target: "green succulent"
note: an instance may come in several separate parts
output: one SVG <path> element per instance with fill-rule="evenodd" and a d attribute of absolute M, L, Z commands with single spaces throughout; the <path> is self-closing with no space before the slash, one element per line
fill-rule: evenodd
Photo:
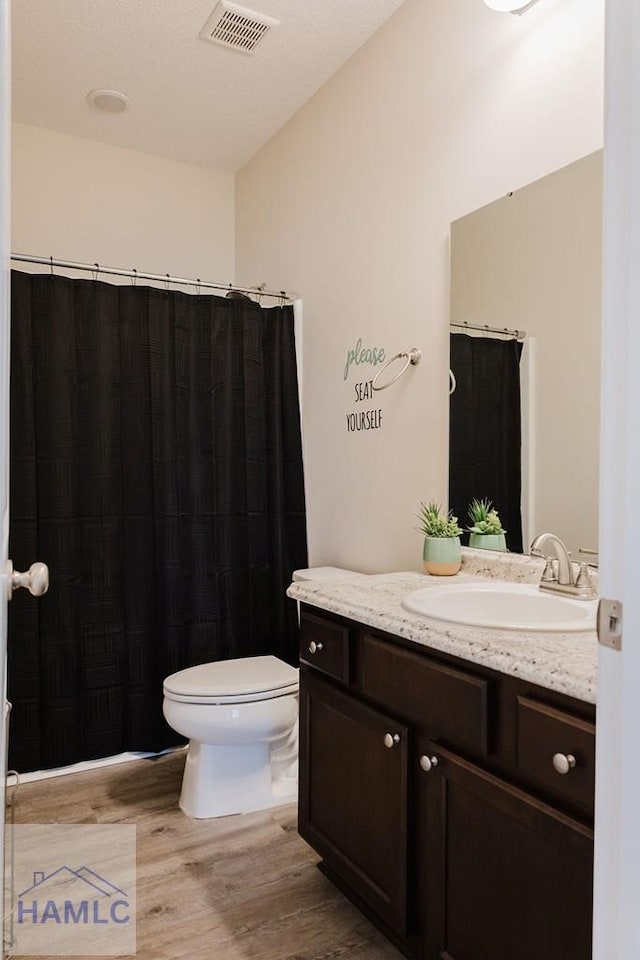
<path fill-rule="evenodd" d="M 450 510 L 447 514 L 443 514 L 441 506 L 432 501 L 426 504 L 421 503 L 418 518 L 420 522 L 419 530 L 425 537 L 448 538 L 458 537 L 463 532 L 458 524 L 458 520 Z"/>
<path fill-rule="evenodd" d="M 472 525 L 468 528 L 470 532 L 478 534 L 500 535 L 506 532 L 502 526 L 498 513 L 493 507 L 491 499 L 474 499 L 471 503 L 468 509 L 468 515 Z"/>

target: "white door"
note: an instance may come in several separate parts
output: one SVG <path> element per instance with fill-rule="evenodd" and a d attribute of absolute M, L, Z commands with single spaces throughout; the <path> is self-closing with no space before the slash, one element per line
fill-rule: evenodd
<path fill-rule="evenodd" d="M 6 672 L 7 604 L 9 584 L 8 551 L 8 487 L 9 465 L 8 428 L 9 422 L 9 195 L 10 77 L 10 45 L 9 0 L 0 0 L 0 759 L 0 777 L 4 779 L 6 748 Z M 0 783 L 0 868 L 4 863 L 4 844 L 5 792 Z M 0 897 L 0 944 L 4 945 L 4 900 Z M 2 945 L 1 953 L 4 958 L 5 952 Z M 4 877 L 4 868 L 0 872 Z"/>
<path fill-rule="evenodd" d="M 36 595 L 42 595 L 48 587 L 48 570 L 44 564 L 34 564 L 26 574 L 14 574 L 8 555 L 9 515 L 9 383 L 10 361 L 10 118 L 10 31 L 9 0 L 0 0 L 0 877 L 4 891 L 4 850 L 5 792 L 8 721 L 8 710 L 6 700 L 7 605 L 11 589 L 24 586 Z M 5 957 L 5 910 L 4 897 L 0 895 L 0 954 Z"/>
<path fill-rule="evenodd" d="M 601 593 L 605 597 L 623 602 L 622 648 L 619 652 L 601 646 L 599 663 L 596 798 L 595 914 L 594 960 L 636 960 L 640 955 L 640 834 L 638 823 L 640 808 L 640 513 L 637 502 L 640 489 L 640 378 L 637 365 L 640 361 L 640 172 L 638 146 L 640 142 L 640 89 L 638 70 L 640 59 L 640 0 L 606 0 L 606 41 L 604 209 L 604 279 L 600 525 Z"/>

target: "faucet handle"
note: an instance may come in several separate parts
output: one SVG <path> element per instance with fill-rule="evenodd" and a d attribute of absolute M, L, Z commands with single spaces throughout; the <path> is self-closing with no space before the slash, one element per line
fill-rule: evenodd
<path fill-rule="evenodd" d="M 530 548 L 529 556 L 537 558 L 544 560 L 547 565 L 549 564 L 550 557 L 539 549 L 534 547 Z"/>
<path fill-rule="evenodd" d="M 553 582 L 557 579 L 553 563 L 553 558 L 544 554 L 542 551 L 536 548 L 532 548 L 530 552 L 530 556 L 545 560 L 545 566 L 541 578 L 541 582 Z"/>
<path fill-rule="evenodd" d="M 579 570 L 575 581 L 575 585 L 578 590 L 578 592 L 584 596 L 595 596 L 595 590 L 591 576 L 589 571 L 587 562 L 580 562 L 579 566 Z"/>
<path fill-rule="evenodd" d="M 581 554 L 590 556 L 594 558 L 593 560 L 587 561 L 588 565 L 598 570 L 599 564 L 599 551 L 589 548 L 578 547 L 578 553 Z"/>
<path fill-rule="evenodd" d="M 541 582 L 552 582 L 557 580 L 556 572 L 555 571 L 552 557 L 545 557 L 546 562 L 541 578 Z"/>

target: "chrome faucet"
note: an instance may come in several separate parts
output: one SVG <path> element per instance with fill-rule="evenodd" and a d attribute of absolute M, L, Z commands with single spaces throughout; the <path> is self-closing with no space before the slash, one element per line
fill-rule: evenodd
<path fill-rule="evenodd" d="M 547 562 L 540 584 L 540 589 L 555 591 L 581 599 L 594 599 L 597 594 L 590 577 L 586 562 L 580 564 L 577 576 L 574 575 L 570 554 L 564 542 L 554 534 L 546 532 L 535 537 L 530 546 L 530 555 L 543 557 Z M 547 543 L 554 548 L 555 555 L 557 559 L 557 575 L 553 572 L 552 559 L 543 552 L 541 548 Z"/>
<path fill-rule="evenodd" d="M 531 555 L 544 556 L 541 549 L 544 544 L 549 543 L 554 547 L 558 563 L 557 583 L 560 585 L 574 585 L 573 572 L 572 572 L 570 556 L 566 546 L 560 538 L 551 533 L 541 533 L 532 541 L 530 549 Z"/>

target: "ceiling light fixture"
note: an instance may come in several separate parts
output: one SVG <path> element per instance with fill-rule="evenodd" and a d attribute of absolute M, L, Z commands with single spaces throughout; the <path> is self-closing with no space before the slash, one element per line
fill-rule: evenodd
<path fill-rule="evenodd" d="M 102 89 L 96 89 L 89 92 L 87 99 L 89 103 L 104 112 L 113 113 L 120 113 L 127 109 L 129 102 L 129 98 L 120 92 L 114 90 Z"/>
<path fill-rule="evenodd" d="M 485 4 L 491 9 L 500 12 L 510 12 L 519 15 L 524 13 L 535 4 L 539 0 L 509 0 L 484 0 Z"/>

